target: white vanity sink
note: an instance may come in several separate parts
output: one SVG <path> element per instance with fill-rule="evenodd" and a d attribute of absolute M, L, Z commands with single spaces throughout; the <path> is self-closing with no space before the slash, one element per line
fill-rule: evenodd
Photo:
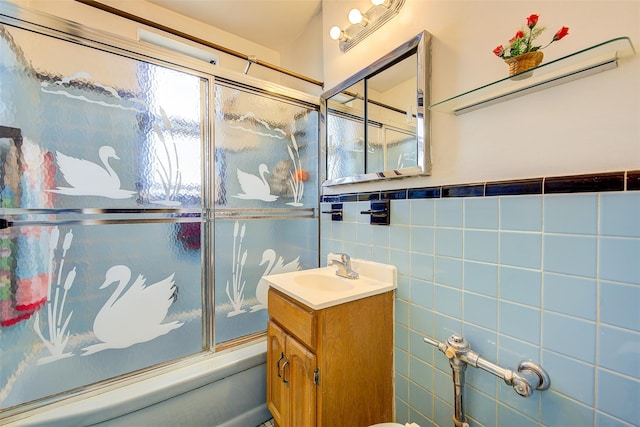
<path fill-rule="evenodd" d="M 337 268 L 333 266 L 305 270 L 266 276 L 262 277 L 270 286 L 282 292 L 313 309 L 317 310 L 348 302 L 393 290 L 397 287 L 397 271 L 395 266 L 357 259 L 351 259 L 351 268 L 359 274 L 359 279 L 347 279 L 336 275 Z"/>

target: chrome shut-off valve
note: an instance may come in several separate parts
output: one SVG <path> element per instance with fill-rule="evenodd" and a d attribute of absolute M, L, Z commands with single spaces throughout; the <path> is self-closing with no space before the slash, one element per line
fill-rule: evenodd
<path fill-rule="evenodd" d="M 523 361 L 518 365 L 517 372 L 507 371 L 511 373 L 511 378 L 508 382 L 506 374 L 504 380 L 508 385 L 512 385 L 516 393 L 524 397 L 528 397 L 532 395 L 534 390 L 539 390 L 539 391 L 548 389 L 550 385 L 550 380 L 548 375 L 544 369 L 536 363 L 528 361 Z"/>
<path fill-rule="evenodd" d="M 456 333 L 450 336 L 444 343 L 427 337 L 423 338 L 425 342 L 434 346 L 444 353 L 449 360 L 452 370 L 454 386 L 454 413 L 453 417 L 454 427 L 469 427 L 465 416 L 463 404 L 464 398 L 464 391 L 465 373 L 467 365 L 482 369 L 504 380 L 506 384 L 512 386 L 515 392 L 524 397 L 532 396 L 534 390 L 547 390 L 550 385 L 550 378 L 541 366 L 529 361 L 524 361 L 520 363 L 516 371 L 505 369 L 480 357 L 478 353 L 472 351 L 469 342 L 461 335 Z"/>
<path fill-rule="evenodd" d="M 512 386 L 515 392 L 524 397 L 528 397 L 532 395 L 534 390 L 547 390 L 550 386 L 550 379 L 547 373 L 542 367 L 535 363 L 530 361 L 522 361 L 518 366 L 516 370 L 505 369 L 480 357 L 477 353 L 471 350 L 471 347 L 467 340 L 459 334 L 454 334 L 447 339 L 446 343 L 439 342 L 430 338 L 424 338 L 425 342 L 435 346 L 447 356 L 450 360 L 451 365 L 455 370 L 455 364 L 451 363 L 452 359 L 455 358 L 466 364 L 486 371 L 504 380 L 506 384 Z"/>

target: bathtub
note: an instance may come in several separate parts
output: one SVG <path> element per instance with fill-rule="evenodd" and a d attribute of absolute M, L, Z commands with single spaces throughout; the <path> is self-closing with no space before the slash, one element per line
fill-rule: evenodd
<path fill-rule="evenodd" d="M 2 420 L 4 426 L 88 426 L 92 425 L 107 426 L 225 426 L 252 427 L 272 418 L 266 406 L 266 339 L 263 339 L 214 354 L 200 355 L 157 370 L 122 380 L 112 385 L 76 395 L 52 404 Z"/>

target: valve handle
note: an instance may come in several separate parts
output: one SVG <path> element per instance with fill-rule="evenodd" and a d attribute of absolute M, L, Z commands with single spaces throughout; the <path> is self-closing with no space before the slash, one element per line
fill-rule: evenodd
<path fill-rule="evenodd" d="M 447 358 L 449 359 L 453 359 L 456 355 L 456 350 L 452 347 L 448 346 L 450 347 L 447 347 L 444 353 Z"/>

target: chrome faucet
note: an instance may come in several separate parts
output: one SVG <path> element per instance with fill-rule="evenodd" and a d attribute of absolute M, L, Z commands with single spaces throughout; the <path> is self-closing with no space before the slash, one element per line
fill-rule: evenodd
<path fill-rule="evenodd" d="M 338 276 L 350 279 L 357 279 L 359 276 L 359 274 L 351 269 L 351 260 L 349 255 L 342 253 L 338 254 L 341 260 L 333 259 L 329 260 L 328 266 L 332 265 L 337 267 L 336 274 Z"/>

